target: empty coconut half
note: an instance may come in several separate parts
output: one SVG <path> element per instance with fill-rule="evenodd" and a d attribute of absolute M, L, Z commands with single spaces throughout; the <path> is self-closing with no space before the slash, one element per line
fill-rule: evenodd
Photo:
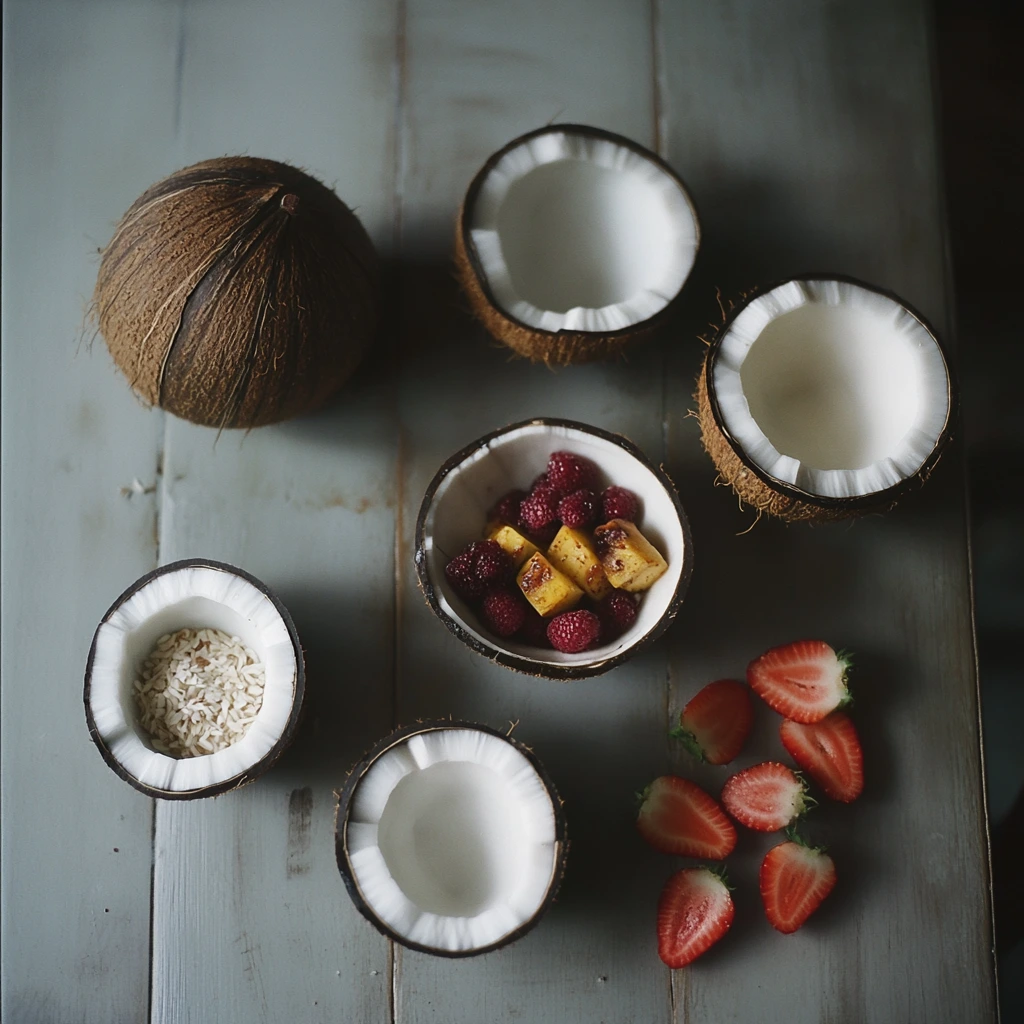
<path fill-rule="evenodd" d="M 535 755 L 522 744 L 485 726 L 446 721 L 421 723 L 397 730 L 378 744 L 353 770 L 339 796 L 336 820 L 336 851 L 339 868 L 351 897 L 361 913 L 383 933 L 410 948 L 447 957 L 471 956 L 507 945 L 533 928 L 554 899 L 563 874 L 567 849 L 564 814 L 556 790 Z"/>
<path fill-rule="evenodd" d="M 570 420 L 543 418 L 517 423 L 481 437 L 454 454 L 438 470 L 424 496 L 417 519 L 415 560 L 420 586 L 433 611 L 456 637 L 489 660 L 525 673 L 556 679 L 592 677 L 619 665 L 659 637 L 671 623 L 682 604 L 692 572 L 693 548 L 687 518 L 675 488 L 667 474 L 626 437 Z M 517 637 L 499 638 L 484 627 L 477 611 L 454 590 L 445 574 L 445 565 L 471 542 L 481 537 L 495 501 L 512 488 L 528 488 L 531 481 L 544 470 L 551 453 L 569 450 L 596 465 L 605 485 L 616 485 L 632 491 L 641 501 L 640 530 L 667 562 L 668 568 L 640 597 L 635 620 L 621 635 L 577 654 L 532 646 Z"/>
<path fill-rule="evenodd" d="M 928 478 L 948 440 L 954 405 L 951 376 L 940 342 L 926 320 L 893 295 L 845 277 L 804 277 L 756 291 L 733 308 L 711 342 L 696 386 L 703 443 L 723 478 L 745 503 L 786 520 L 831 520 L 890 508 L 904 491 Z"/>
<path fill-rule="evenodd" d="M 136 788 L 152 797 L 186 799 L 220 794 L 249 782 L 268 769 L 286 749 L 296 730 L 304 692 L 304 664 L 298 637 L 288 612 L 264 584 L 240 569 L 212 561 L 195 559 L 172 563 L 146 575 L 124 592 L 105 614 L 94 635 L 86 669 L 84 699 L 90 735 L 110 768 Z"/>
<path fill-rule="evenodd" d="M 691 271 L 701 235 L 694 203 L 681 179 L 660 157 L 627 138 L 582 125 L 551 125 L 521 136 L 490 157 L 469 185 L 457 222 L 456 258 L 459 277 L 475 312 L 493 336 L 532 360 L 558 365 L 602 359 L 649 334 L 664 321 Z"/>

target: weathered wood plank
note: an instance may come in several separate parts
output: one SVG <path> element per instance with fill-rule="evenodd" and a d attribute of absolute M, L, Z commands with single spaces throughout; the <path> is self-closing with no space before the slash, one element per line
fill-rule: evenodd
<path fill-rule="evenodd" d="M 660 869 L 631 828 L 633 793 L 653 777 L 659 747 L 652 751 L 649 736 L 661 737 L 665 719 L 666 652 L 663 646 L 600 679 L 564 684 L 526 677 L 493 665 L 457 642 L 426 607 L 415 585 L 411 544 L 418 504 L 434 471 L 452 452 L 490 429 L 534 415 L 568 416 L 627 434 L 657 460 L 661 453 L 661 353 L 655 345 L 642 348 L 625 364 L 582 367 L 557 373 L 511 359 L 461 313 L 450 282 L 454 215 L 472 175 L 491 152 L 526 130 L 556 119 L 596 124 L 652 145 L 654 139 L 651 28 L 644 11 L 631 3 L 508 4 L 409 3 L 406 33 L 408 114 L 403 179 L 403 257 L 402 456 L 401 603 L 397 691 L 399 720 L 450 714 L 498 726 L 519 719 L 517 735 L 537 750 L 566 798 L 572 849 L 562 898 L 535 931 L 508 949 L 456 964 L 400 950 L 396 1011 L 400 1022 L 476 1022 L 484 1020 L 663 1021 L 670 1017 L 668 978 L 654 951 L 654 911 Z"/>
<path fill-rule="evenodd" d="M 821 807 L 808 826 L 812 837 L 830 844 L 840 878 L 837 890 L 816 918 L 794 937 L 774 934 L 764 917 L 756 884 L 760 857 L 778 838 L 744 835 L 731 864 L 738 913 L 732 933 L 717 952 L 675 978 L 676 1020 L 838 1021 L 873 1020 L 983 1021 L 995 1014 L 961 453 L 953 451 L 926 489 L 888 517 L 813 529 L 764 522 L 740 537 L 753 520 L 726 490 L 713 488 L 714 469 L 700 451 L 695 420 L 684 419 L 702 348 L 687 341 L 672 359 L 669 394 L 669 469 L 681 483 L 692 517 L 698 568 L 673 638 L 672 711 L 712 678 L 741 675 L 748 661 L 768 646 L 810 634 L 855 651 L 855 713 L 866 749 L 867 791 L 855 805 Z M 709 239 L 691 307 L 697 328 L 718 315 L 713 286 L 729 296 L 756 283 L 811 269 L 843 271 L 891 287 L 945 326 L 943 235 L 925 4 L 792 3 L 661 4 L 662 102 L 670 158 L 692 182 Z M 786 755 L 777 737 L 778 717 L 762 706 L 754 739 L 737 766 Z M 731 769 L 694 770 L 683 754 L 673 762 L 716 790 Z"/>
<path fill-rule="evenodd" d="M 319 415 L 244 435 L 199 429 L 168 418 L 161 511 L 161 560 L 201 554 L 243 565 L 276 589 L 293 614 L 307 657 L 307 715 L 291 751 L 271 773 L 250 787 L 211 802 L 158 807 L 156 826 L 152 1020 L 157 1021 L 375 1021 L 387 1019 L 390 994 L 389 946 L 352 909 L 333 861 L 333 792 L 364 748 L 391 727 L 395 424 L 391 391 L 380 359 L 370 356 L 336 405 Z M 249 6 L 243 19 L 230 3 L 186 7 L 180 164 L 228 151 L 264 155 L 298 164 L 333 184 L 387 251 L 392 215 L 394 5 L 313 3 Z"/>

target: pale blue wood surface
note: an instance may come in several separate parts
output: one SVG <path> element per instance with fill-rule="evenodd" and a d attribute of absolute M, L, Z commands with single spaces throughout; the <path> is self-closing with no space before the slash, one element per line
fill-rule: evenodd
<path fill-rule="evenodd" d="M 65 3 L 16 1 L 4 10 L 3 522 L 3 1019 L 12 1023 L 137 1021 L 568 1022 L 985 1021 L 994 1015 L 994 997 L 961 458 L 953 452 L 927 490 L 889 518 L 816 530 L 762 523 L 752 532 L 700 451 L 689 398 L 715 293 L 806 269 L 847 271 L 891 287 L 945 323 L 943 236 L 925 3 L 675 3 L 410 0 L 245 4 L 237 0 Z M 332 409 L 288 425 L 223 437 L 140 407 L 100 344 L 75 352 L 96 259 L 118 216 L 150 182 L 191 161 L 232 151 L 291 160 L 330 182 L 362 218 L 391 268 L 385 337 Z M 501 670 L 465 649 L 432 617 L 416 588 L 410 550 L 420 495 L 440 462 L 468 440 L 502 423 L 542 414 L 574 417 L 628 434 L 674 475 L 693 521 L 697 564 L 691 596 L 670 636 L 638 659 L 597 680 L 558 685 Z M 694 771 L 664 738 L 670 719 L 704 681 L 738 672 L 763 647 L 808 632 L 856 649 L 870 788 L 857 806 L 827 809 L 818 827 L 833 846 L 842 884 L 820 917 L 795 937 L 777 936 L 764 922 L 754 880 L 762 844 L 746 835 L 732 865 L 739 911 L 733 933 L 712 956 L 673 977 L 655 956 L 654 903 L 675 862 L 646 849 L 631 828 L 632 791 L 671 767 L 719 784 L 722 773 Z M 453 216 L 470 177 L 488 154 L 517 134 L 554 119 L 592 122 L 661 149 L 693 188 L 706 243 L 677 328 L 624 363 L 553 372 L 509 361 L 464 314 L 449 273 Z M 331 792 L 363 749 L 397 722 L 445 714 L 519 726 L 566 796 L 573 846 L 564 895 L 540 926 L 516 946 L 458 963 L 393 949 L 352 909 L 333 864 Z M 235 561 L 272 584 L 292 611 L 308 653 L 310 711 L 293 751 L 260 782 L 214 801 L 155 807 L 114 777 L 87 741 L 80 684 L 91 629 L 122 587 L 155 564 L 195 554 Z M 780 754 L 771 715 L 763 714 L 746 760 Z M 153 492 L 125 499 L 119 491 L 136 477 Z"/>

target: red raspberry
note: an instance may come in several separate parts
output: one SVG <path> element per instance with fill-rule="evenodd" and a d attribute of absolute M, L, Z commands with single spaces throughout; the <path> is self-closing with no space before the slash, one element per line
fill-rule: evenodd
<path fill-rule="evenodd" d="M 639 512 L 639 500 L 634 493 L 625 488 L 617 486 L 610 486 L 601 494 L 601 509 L 603 521 L 618 518 L 637 523 Z"/>
<path fill-rule="evenodd" d="M 596 518 L 598 509 L 598 501 L 594 492 L 586 489 L 579 489 L 561 500 L 558 507 L 558 516 L 566 526 L 577 529 L 591 525 Z"/>
<path fill-rule="evenodd" d="M 596 490 L 598 485 L 598 471 L 596 465 L 589 460 L 569 451 L 556 451 L 549 458 L 547 473 L 549 483 L 563 496 L 583 488 Z"/>
<path fill-rule="evenodd" d="M 550 487 L 548 472 L 543 472 L 534 479 L 530 486 L 530 493 L 531 493 L 542 487 Z"/>
<path fill-rule="evenodd" d="M 578 610 L 563 613 L 554 617 L 550 622 L 547 629 L 548 638 L 554 648 L 565 653 L 579 653 L 594 645 L 600 637 L 601 623 L 597 616 L 592 612 L 584 610 Z"/>
<path fill-rule="evenodd" d="M 512 490 L 505 494 L 495 505 L 489 513 L 489 518 L 517 527 L 520 523 L 520 506 L 522 501 L 528 494 L 523 490 Z"/>
<path fill-rule="evenodd" d="M 483 615 L 489 629 L 499 637 L 510 637 L 521 629 L 530 610 L 521 596 L 508 590 L 494 590 L 487 594 L 483 603 Z"/>
<path fill-rule="evenodd" d="M 484 585 L 476 575 L 471 549 L 467 549 L 448 562 L 445 568 L 445 575 L 452 588 L 462 597 L 468 601 L 476 601 L 484 594 Z"/>
<path fill-rule="evenodd" d="M 626 631 L 635 621 L 637 614 L 637 604 L 631 595 L 622 591 L 613 591 L 600 601 L 597 605 L 596 611 L 601 623 L 602 634 L 606 640 L 614 639 Z"/>
<path fill-rule="evenodd" d="M 508 574 L 511 567 L 508 554 L 493 540 L 476 541 L 467 549 L 471 554 L 474 572 L 477 579 L 484 585 L 492 584 L 504 581 Z"/>
<path fill-rule="evenodd" d="M 558 521 L 558 506 L 559 498 L 555 491 L 550 488 L 541 486 L 522 501 L 520 508 L 521 523 L 528 531 L 539 535 L 544 528 Z"/>
<path fill-rule="evenodd" d="M 551 644 L 547 635 L 548 620 L 544 619 L 531 608 L 528 612 L 523 625 L 517 637 L 523 644 L 550 650 Z"/>

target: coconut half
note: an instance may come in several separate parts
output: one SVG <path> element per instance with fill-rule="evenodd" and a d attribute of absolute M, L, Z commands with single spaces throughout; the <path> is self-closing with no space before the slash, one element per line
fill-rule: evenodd
<path fill-rule="evenodd" d="M 287 610 L 263 583 L 240 569 L 208 560 L 192 559 L 168 564 L 141 578 L 118 598 L 105 615 L 94 634 L 85 676 L 84 704 L 90 735 L 108 765 L 122 778 L 147 795 L 173 800 L 217 795 L 247 783 L 266 771 L 288 746 L 296 730 L 304 692 L 304 664 L 298 636 Z M 253 722 L 241 739 L 224 749 L 208 755 L 180 758 L 159 752 L 140 723 L 132 689 L 141 665 L 160 636 L 184 628 L 214 628 L 241 639 L 256 655 L 266 670 L 262 704 Z"/>
<path fill-rule="evenodd" d="M 696 388 L 703 442 L 723 478 L 745 503 L 788 520 L 829 520 L 890 508 L 906 489 L 927 479 L 949 438 L 954 402 L 951 376 L 941 344 L 923 317 L 894 295 L 851 279 L 835 277 L 803 277 L 756 291 L 734 308 L 711 342 Z"/>
<path fill-rule="evenodd" d="M 535 755 L 522 744 L 485 726 L 445 721 L 425 723 L 397 730 L 378 744 L 353 771 L 339 797 L 336 821 L 336 851 L 339 868 L 355 905 L 380 931 L 410 948 L 447 957 L 471 956 L 509 944 L 534 926 L 554 899 L 563 874 L 567 848 L 564 816 L 557 792 Z"/>
<path fill-rule="evenodd" d="M 475 312 L 492 335 L 529 359 L 558 365 L 604 358 L 649 334 L 664 321 L 692 269 L 701 238 L 696 210 L 683 181 L 660 157 L 629 139 L 595 128 L 577 125 L 551 125 L 521 136 L 490 157 L 472 181 L 459 214 L 456 236 L 456 259 L 460 278 Z"/>
<path fill-rule="evenodd" d="M 546 418 L 524 421 L 482 436 L 449 458 L 436 473 L 422 500 L 417 522 L 415 557 L 419 583 L 432 609 L 455 636 L 488 659 L 521 672 L 556 679 L 570 679 L 598 675 L 622 663 L 662 635 L 681 607 L 692 572 L 693 552 L 688 521 L 677 492 L 664 470 L 650 461 L 638 447 L 624 437 L 579 422 Z M 526 488 L 545 467 L 552 451 L 570 450 L 596 463 L 608 485 L 615 484 L 633 491 L 642 501 L 641 531 L 668 561 L 668 569 L 641 598 L 635 623 L 616 640 L 576 655 L 543 649 L 491 635 L 481 623 L 476 611 L 453 590 L 443 572 L 448 561 L 473 541 L 482 537 L 489 510 L 510 488 Z"/>

